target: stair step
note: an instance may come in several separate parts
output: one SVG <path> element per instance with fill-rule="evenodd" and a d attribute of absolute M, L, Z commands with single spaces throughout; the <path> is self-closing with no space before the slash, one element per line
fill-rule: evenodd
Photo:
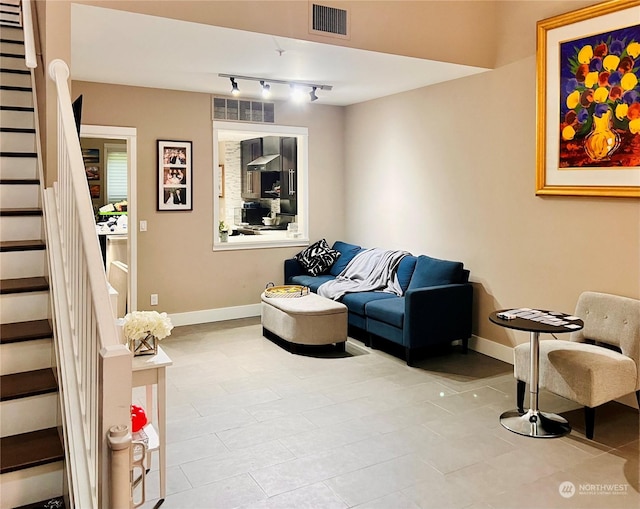
<path fill-rule="evenodd" d="M 49 291 L 6 294 L 0 294 L 0 322 L 2 324 L 45 319 L 49 317 L 50 313 Z M 13 370 L 13 372 L 24 371 L 22 370 Z M 4 357 L 0 362 L 4 363 Z"/>
<path fill-rule="evenodd" d="M 3 88 L 0 89 L 0 93 L 2 96 L 2 106 L 27 107 L 31 108 L 34 106 L 32 90 L 29 90 L 27 86 L 5 85 L 3 83 Z M 12 88 L 5 88 L 9 86 Z"/>
<path fill-rule="evenodd" d="M 9 133 L 18 133 L 31 134 L 35 134 L 36 132 L 35 128 L 12 127 L 11 127 L 0 127 L 0 132 Z"/>
<path fill-rule="evenodd" d="M 39 208 L 8 208 L 6 209 L 0 209 L 0 216 L 41 216 L 43 211 Z"/>
<path fill-rule="evenodd" d="M 50 428 L 6 437 L 0 439 L 0 447 L 2 454 L 0 457 L 0 474 L 1 474 L 64 460 L 64 454 L 57 428 Z"/>
<path fill-rule="evenodd" d="M 23 293 L 43 291 L 47 291 L 49 287 L 48 281 L 45 277 L 39 276 L 37 277 L 6 279 L 0 280 L 0 294 L 8 294 Z"/>
<path fill-rule="evenodd" d="M 4 86 L 13 86 L 28 87 L 32 86 L 31 75 L 23 73 L 0 73 L 0 82 Z"/>
<path fill-rule="evenodd" d="M 46 368 L 33 371 L 11 374 L 0 377 L 0 401 L 7 401 L 27 397 L 57 392 L 58 386 L 52 368 Z"/>
<path fill-rule="evenodd" d="M 31 112 L 35 112 L 34 107 L 24 106 L 19 106 L 3 105 L 1 106 L 0 107 L 0 111 L 12 111 Z"/>
<path fill-rule="evenodd" d="M 18 240 L 14 241 L 0 241 L 0 252 L 28 251 L 37 250 L 42 250 L 46 249 L 46 245 L 44 241 L 40 240 Z"/>
<path fill-rule="evenodd" d="M 6 344 L 39 339 L 50 338 L 53 334 L 52 328 L 50 322 L 46 318 L 41 320 L 35 320 L 20 322 L 9 323 L 0 325 L 0 344 Z"/>
<path fill-rule="evenodd" d="M 12 109 L 14 110 L 4 109 L 0 112 L 0 124 L 2 127 L 13 128 L 28 128 L 35 129 L 35 115 L 34 111 L 27 111 Z"/>
<path fill-rule="evenodd" d="M 20 40 L 5 38 L 0 38 L 0 43 L 5 44 L 15 44 L 24 46 L 24 41 Z"/>
<path fill-rule="evenodd" d="M 12 343 L 4 343 L 0 344 L 0 375 L 10 374 L 47 368 L 54 365 L 53 341 L 52 337 L 42 339 L 22 340 Z M 4 429 L 0 429 L 0 435 L 10 435 L 28 430 L 25 429 L 12 432 L 5 432 Z M 46 427 L 41 424 L 37 427 Z M 0 420 L 2 419 L 2 415 L 0 415 Z"/>
<path fill-rule="evenodd" d="M 4 216 L 0 215 L 0 240 L 5 241 L 12 241 L 38 239 L 43 238 L 43 225 L 42 217 L 37 215 L 27 216 L 21 216 L 17 215 L 11 216 Z"/>
<path fill-rule="evenodd" d="M 4 67 L 0 68 L 0 73 L 15 74 L 30 75 L 31 71 L 30 70 L 20 69 L 16 69 Z"/>
<path fill-rule="evenodd" d="M 66 509 L 66 505 L 63 497 L 56 497 L 51 499 L 41 501 L 25 505 L 20 506 L 13 509 Z"/>

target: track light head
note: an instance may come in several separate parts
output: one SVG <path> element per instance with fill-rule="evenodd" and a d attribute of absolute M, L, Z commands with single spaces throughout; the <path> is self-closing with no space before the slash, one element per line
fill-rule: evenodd
<path fill-rule="evenodd" d="M 239 95 L 240 91 L 237 82 L 236 82 L 234 77 L 230 77 L 230 79 L 232 87 L 231 94 L 235 96 Z"/>
<path fill-rule="evenodd" d="M 270 89 L 270 85 L 263 80 L 261 80 L 260 83 L 262 87 L 262 97 L 266 99 L 266 98 L 270 97 L 271 93 Z"/>
<path fill-rule="evenodd" d="M 312 102 L 317 101 L 318 97 L 316 94 L 317 87 L 313 86 L 315 87 L 312 87 L 312 91 L 309 94 L 311 103 Z"/>

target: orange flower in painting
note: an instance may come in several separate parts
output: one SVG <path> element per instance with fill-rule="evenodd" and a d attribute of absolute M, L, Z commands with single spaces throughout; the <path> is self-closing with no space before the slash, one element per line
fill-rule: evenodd
<path fill-rule="evenodd" d="M 581 83 L 585 81 L 586 77 L 589 73 L 589 65 L 587 64 L 581 64 L 577 69 L 575 74 L 576 78 L 577 81 Z"/>
<path fill-rule="evenodd" d="M 630 120 L 639 119 L 640 119 L 640 103 L 633 103 L 633 104 L 629 106 L 627 112 L 627 116 Z"/>

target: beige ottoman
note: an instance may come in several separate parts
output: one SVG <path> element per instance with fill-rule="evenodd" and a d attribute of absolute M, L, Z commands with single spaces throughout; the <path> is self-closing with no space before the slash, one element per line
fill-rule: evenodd
<path fill-rule="evenodd" d="M 295 345 L 323 345 L 336 344 L 337 350 L 344 350 L 347 337 L 347 309 L 344 304 L 310 293 L 302 297 L 288 298 L 266 297 L 264 292 L 261 296 L 262 304 L 261 316 L 264 336 L 269 337 L 269 332 L 290 343 L 290 350 L 295 352 Z"/>

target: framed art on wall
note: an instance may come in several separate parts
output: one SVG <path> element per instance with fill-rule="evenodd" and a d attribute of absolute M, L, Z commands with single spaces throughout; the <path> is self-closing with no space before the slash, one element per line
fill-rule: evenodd
<path fill-rule="evenodd" d="M 188 211 L 193 209 L 192 202 L 192 143 L 188 141 L 181 141 L 157 140 L 158 156 L 158 200 L 157 211 Z"/>
<path fill-rule="evenodd" d="M 537 25 L 537 150 L 536 195 L 556 195 L 640 197 L 640 0 L 613 0 L 541 21 Z"/>

